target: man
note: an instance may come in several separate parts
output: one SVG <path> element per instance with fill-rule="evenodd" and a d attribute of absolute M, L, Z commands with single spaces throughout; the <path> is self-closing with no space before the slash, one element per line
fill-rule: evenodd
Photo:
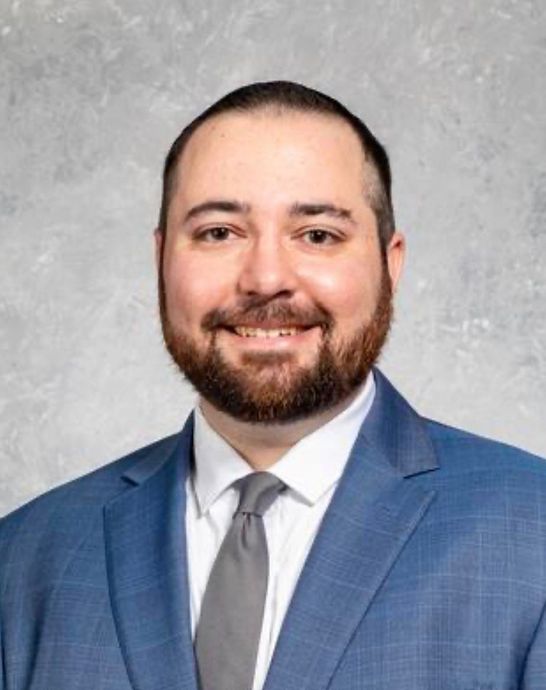
<path fill-rule="evenodd" d="M 199 403 L 180 434 L 160 441 L 42 497 L 5 518 L 0 526 L 0 635 L 2 647 L 1 690 L 326 690 L 536 690 L 546 687 L 546 464 L 522 452 L 421 418 L 374 366 L 387 335 L 405 249 L 404 239 L 394 228 L 387 154 L 364 124 L 333 99 L 297 84 L 274 82 L 243 87 L 219 101 L 187 127 L 174 144 L 166 161 L 160 222 L 156 234 L 161 318 L 166 345 L 176 364 L 198 391 Z"/>

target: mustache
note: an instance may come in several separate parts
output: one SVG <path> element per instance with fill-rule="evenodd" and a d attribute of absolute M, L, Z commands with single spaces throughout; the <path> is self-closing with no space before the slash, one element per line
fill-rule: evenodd
<path fill-rule="evenodd" d="M 300 325 L 305 327 L 320 326 L 324 331 L 328 331 L 332 326 L 333 320 L 329 312 L 319 305 L 307 308 L 302 308 L 285 301 L 273 300 L 258 295 L 247 298 L 243 304 L 232 309 L 220 308 L 212 310 L 205 315 L 200 323 L 204 330 L 214 330 L 220 327 L 233 327 L 246 325 L 250 322 L 254 324 L 273 322 L 283 325 Z"/>

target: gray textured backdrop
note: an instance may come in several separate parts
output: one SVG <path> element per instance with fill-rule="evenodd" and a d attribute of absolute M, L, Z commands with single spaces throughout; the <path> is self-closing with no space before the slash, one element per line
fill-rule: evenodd
<path fill-rule="evenodd" d="M 159 200 L 159 178 L 163 155 L 182 125 L 216 97 L 244 82 L 273 78 L 295 79 L 332 93 L 360 113 L 385 142 L 392 157 L 397 220 L 409 238 L 409 257 L 398 301 L 397 321 L 382 367 L 421 412 L 545 455 L 544 406 L 546 399 L 545 252 L 546 190 L 546 7 L 543 0 L 499 0 L 455 2 L 396 0 L 290 3 L 273 0 L 225 0 L 199 3 L 185 0 L 3 0 L 0 9 L 0 98 L 1 106 L 0 209 L 1 225 L 0 318 L 1 336 L 0 515 L 42 491 L 179 427 L 192 403 L 192 393 L 174 371 L 162 349 L 155 304 L 155 282 L 151 236 Z"/>

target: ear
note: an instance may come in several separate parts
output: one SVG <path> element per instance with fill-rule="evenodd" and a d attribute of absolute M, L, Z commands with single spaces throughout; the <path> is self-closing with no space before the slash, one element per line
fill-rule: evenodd
<path fill-rule="evenodd" d="M 158 227 L 154 231 L 155 255 L 156 269 L 159 270 L 164 239 L 162 231 L 161 233 Z"/>
<path fill-rule="evenodd" d="M 388 271 L 390 276 L 393 293 L 395 292 L 401 276 L 406 253 L 406 243 L 404 235 L 396 230 L 387 246 L 386 253 Z"/>

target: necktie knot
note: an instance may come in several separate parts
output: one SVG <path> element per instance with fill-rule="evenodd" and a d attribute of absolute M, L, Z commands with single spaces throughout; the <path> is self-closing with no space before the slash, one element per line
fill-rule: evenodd
<path fill-rule="evenodd" d="M 275 476 L 267 472 L 255 472 L 242 479 L 240 486 L 240 498 L 238 507 L 236 513 L 251 514 L 262 517 L 280 493 L 287 487 L 282 481 Z"/>

